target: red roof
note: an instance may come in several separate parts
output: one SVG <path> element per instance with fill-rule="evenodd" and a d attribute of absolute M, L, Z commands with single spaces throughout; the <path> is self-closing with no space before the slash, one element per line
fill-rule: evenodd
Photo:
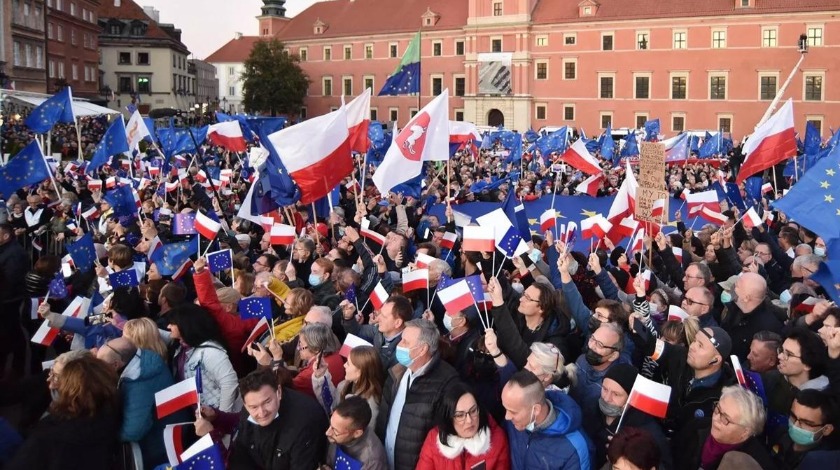
<path fill-rule="evenodd" d="M 753 0 L 754 7 L 736 8 L 734 0 L 700 0 L 696 1 L 680 0 L 637 0 L 630 2 L 623 0 L 595 0 L 599 6 L 595 15 L 586 17 L 578 17 L 578 2 L 573 0 L 539 0 L 532 16 L 533 24 L 546 24 L 576 22 L 593 22 L 610 20 L 662 18 L 763 14 L 814 11 L 840 10 L 839 0 Z"/>
<path fill-rule="evenodd" d="M 105 0 L 100 3 L 98 10 L 98 15 L 100 19 L 138 20 L 142 21 L 148 25 L 144 38 L 169 40 L 177 47 L 187 50 L 186 46 L 179 40 L 168 33 L 144 12 L 143 8 L 131 0 L 122 0 L 119 7 L 115 6 L 114 0 Z M 106 27 L 102 34 L 108 36 Z"/>
<path fill-rule="evenodd" d="M 211 54 L 203 60 L 212 63 L 235 63 L 244 62 L 250 54 L 255 43 L 261 39 L 271 39 L 269 38 L 262 38 L 258 36 L 243 36 L 238 39 L 233 39 Z"/>
<path fill-rule="evenodd" d="M 429 9 L 440 17 L 434 26 L 424 27 L 424 30 L 436 30 L 459 29 L 466 25 L 468 13 L 468 2 L 464 0 L 394 0 L 387 2 L 379 0 L 333 0 L 317 2 L 290 20 L 277 36 L 280 40 L 292 40 L 318 38 L 365 36 L 376 34 L 415 32 L 421 28 L 421 16 Z M 319 19 L 328 26 L 322 35 L 314 35 L 313 26 Z"/>

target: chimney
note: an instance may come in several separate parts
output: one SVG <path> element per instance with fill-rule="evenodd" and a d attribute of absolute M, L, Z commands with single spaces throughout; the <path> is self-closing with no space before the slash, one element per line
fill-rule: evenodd
<path fill-rule="evenodd" d="M 235 36 L 234 39 L 237 40 L 241 39 L 243 35 L 241 32 L 235 32 Z"/>
<path fill-rule="evenodd" d="M 121 0 L 114 0 L 114 6 L 118 8 L 121 7 Z"/>

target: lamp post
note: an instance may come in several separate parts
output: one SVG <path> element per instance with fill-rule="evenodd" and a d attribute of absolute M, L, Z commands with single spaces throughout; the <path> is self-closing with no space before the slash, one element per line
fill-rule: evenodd
<path fill-rule="evenodd" d="M 798 51 L 800 54 L 800 58 L 779 90 L 763 116 L 754 129 L 756 129 L 765 123 L 769 119 L 776 108 L 779 102 L 803 61 L 808 51 L 808 38 L 806 34 L 801 34 L 798 41 Z"/>

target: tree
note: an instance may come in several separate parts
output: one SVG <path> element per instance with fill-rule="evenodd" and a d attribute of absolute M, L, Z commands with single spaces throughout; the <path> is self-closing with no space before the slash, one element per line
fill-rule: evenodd
<path fill-rule="evenodd" d="M 244 71 L 242 76 L 243 84 L 244 105 L 246 109 L 251 112 L 261 111 L 274 116 L 278 114 L 297 115 L 302 107 L 310 82 L 309 78 L 299 65 L 299 57 L 288 52 L 282 42 L 276 39 L 256 42 L 244 65 Z"/>

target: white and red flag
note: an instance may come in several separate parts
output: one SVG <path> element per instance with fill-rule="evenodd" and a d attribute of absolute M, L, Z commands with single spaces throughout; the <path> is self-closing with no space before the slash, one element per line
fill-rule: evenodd
<path fill-rule="evenodd" d="M 423 289 L 428 289 L 429 285 L 429 269 L 417 269 L 403 274 L 402 287 L 403 292 L 408 292 Z"/>
<path fill-rule="evenodd" d="M 371 293 L 369 299 L 375 310 L 379 310 L 384 304 L 387 300 L 389 296 L 388 293 L 380 281 Z"/>
<path fill-rule="evenodd" d="M 138 148 L 140 142 L 144 138 L 151 135 L 151 133 L 146 125 L 139 112 L 136 109 L 129 119 L 125 127 L 126 129 L 126 135 L 129 148 L 133 150 Z"/>
<path fill-rule="evenodd" d="M 699 212 L 699 216 L 703 218 L 712 223 L 723 226 L 728 219 L 728 217 L 722 214 L 719 210 L 715 210 L 709 207 L 704 206 Z"/>
<path fill-rule="evenodd" d="M 773 193 L 774 191 L 773 185 L 769 182 L 763 184 L 761 188 L 761 192 L 762 194 Z"/>
<path fill-rule="evenodd" d="M 269 330 L 270 326 L 267 317 L 261 316 L 259 321 L 249 335 L 244 344 L 241 350 L 244 352 L 246 348 L 250 346 L 254 342 L 258 340 L 265 332 Z"/>
<path fill-rule="evenodd" d="M 685 199 L 689 214 L 696 215 L 703 207 L 707 207 L 715 211 L 720 211 L 721 207 L 716 190 L 709 190 L 697 193 L 687 194 Z"/>
<path fill-rule="evenodd" d="M 368 133 L 370 122 L 370 111 L 371 89 L 366 87 L 364 92 L 346 105 L 346 109 L 347 125 L 350 138 L 350 144 L 351 150 L 361 153 L 365 153 L 369 150 L 370 144 Z M 342 95 L 342 101 L 345 99 Z"/>
<path fill-rule="evenodd" d="M 290 245 L 294 243 L 296 239 L 295 227 L 287 224 L 278 224 L 276 223 L 272 225 L 270 233 L 270 241 L 272 245 Z"/>
<path fill-rule="evenodd" d="M 742 219 L 743 224 L 745 228 L 749 228 L 758 227 L 761 225 L 762 221 L 761 217 L 758 214 L 753 207 L 749 207 L 749 208 L 745 213 Z"/>
<path fill-rule="evenodd" d="M 455 243 L 457 239 L 457 234 L 453 232 L 445 232 L 440 242 L 441 247 L 451 250 L 454 248 Z"/>
<path fill-rule="evenodd" d="M 479 226 L 467 226 L 463 228 L 462 251 L 494 252 L 495 248 L 495 236 L 493 227 Z"/>
<path fill-rule="evenodd" d="M 650 217 L 654 219 L 659 219 L 663 218 L 665 209 L 665 202 L 666 202 L 664 198 L 658 199 L 653 203 L 651 210 Z"/>
<path fill-rule="evenodd" d="M 682 264 L 683 256 L 683 252 L 682 248 L 676 247 L 672 247 L 672 252 L 678 263 Z"/>
<path fill-rule="evenodd" d="M 357 347 L 366 346 L 373 346 L 371 343 L 363 339 L 358 336 L 348 333 L 339 351 L 340 356 L 348 359 L 351 350 Z"/>
<path fill-rule="evenodd" d="M 200 211 L 197 211 L 195 217 L 195 229 L 204 237 L 212 241 L 216 236 L 221 228 L 221 223 L 212 219 Z"/>
<path fill-rule="evenodd" d="M 227 150 L 238 152 L 245 152 L 247 149 L 247 144 L 242 132 L 241 127 L 238 121 L 234 120 L 232 121 L 225 121 L 210 125 L 207 132 L 207 139 L 214 145 L 222 147 Z"/>
<path fill-rule="evenodd" d="M 651 380 L 646 378 L 641 375 L 637 375 L 629 399 L 629 405 L 648 414 L 661 418 L 666 417 L 671 394 L 671 387 Z"/>
<path fill-rule="evenodd" d="M 604 173 L 600 173 L 590 176 L 582 182 L 576 187 L 576 191 L 581 194 L 588 194 L 589 196 L 596 197 L 599 189 L 604 180 Z"/>
<path fill-rule="evenodd" d="M 741 184 L 746 178 L 773 166 L 797 154 L 797 147 L 794 126 L 794 117 L 792 101 L 790 98 L 773 116 L 755 130 L 743 146 L 743 151 L 745 158 L 736 177 L 736 183 Z"/>
<path fill-rule="evenodd" d="M 454 315 L 466 309 L 475 304 L 475 300 L 467 282 L 462 279 L 445 288 L 438 291 L 438 295 L 447 312 Z"/>
<path fill-rule="evenodd" d="M 540 218 L 540 228 L 543 233 L 547 231 L 556 226 L 556 220 L 557 214 L 556 210 L 552 209 L 548 209 L 544 211 Z"/>
<path fill-rule="evenodd" d="M 155 393 L 155 399 L 157 415 L 158 419 L 162 418 L 184 408 L 198 403 L 198 390 L 196 384 L 196 377 L 190 377 L 182 381 Z"/>
<path fill-rule="evenodd" d="M 566 163 L 586 174 L 595 175 L 602 173 L 603 169 L 601 168 L 597 159 L 592 155 L 588 151 L 585 144 L 584 139 L 578 139 L 575 143 L 570 146 L 562 156 Z"/>
<path fill-rule="evenodd" d="M 668 321 L 678 321 L 682 322 L 689 317 L 688 313 L 680 307 L 675 305 L 670 305 L 668 312 Z"/>
<path fill-rule="evenodd" d="M 595 237 L 600 239 L 605 237 L 607 233 L 609 233 L 612 228 L 612 224 L 601 214 L 596 215 L 588 218 L 581 221 L 581 237 L 584 239 Z"/>
<path fill-rule="evenodd" d="M 433 261 L 438 259 L 422 252 L 417 252 L 416 257 L 415 264 L 417 268 L 428 268 Z"/>

